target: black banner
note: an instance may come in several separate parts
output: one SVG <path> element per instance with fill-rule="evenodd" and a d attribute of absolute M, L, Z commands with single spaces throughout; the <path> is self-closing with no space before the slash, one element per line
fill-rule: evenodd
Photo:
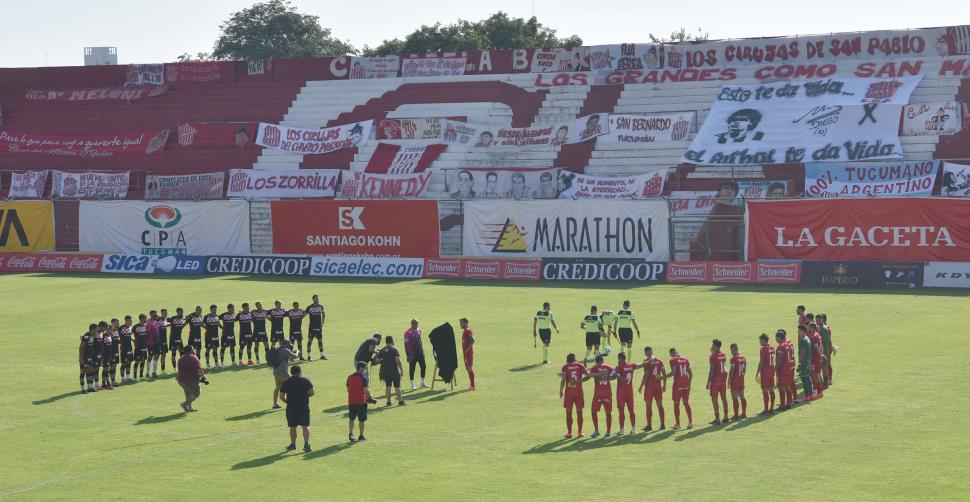
<path fill-rule="evenodd" d="M 308 276 L 311 265 L 311 258 L 306 256 L 296 256 L 292 257 L 284 256 L 211 256 L 206 259 L 206 273 L 213 274 L 237 274 L 260 275 L 297 276 Z"/>
<path fill-rule="evenodd" d="M 640 259 L 595 259 L 573 258 L 542 258 L 542 280 L 589 281 L 620 281 L 643 282 L 665 282 L 667 266 L 665 262 L 651 262 Z"/>
<path fill-rule="evenodd" d="M 921 287 L 923 282 L 923 264 L 918 262 L 883 262 L 861 261 L 805 261 L 802 265 L 801 285 L 848 288 L 868 288 L 899 287 L 912 288 Z"/>

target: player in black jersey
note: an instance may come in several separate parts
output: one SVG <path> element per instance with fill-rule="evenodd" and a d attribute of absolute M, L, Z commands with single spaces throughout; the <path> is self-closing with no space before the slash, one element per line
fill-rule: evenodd
<path fill-rule="evenodd" d="M 291 344 L 296 343 L 300 360 L 304 361 L 302 341 L 303 343 L 302 324 L 303 319 L 306 315 L 306 312 L 299 308 L 299 302 L 293 302 L 293 308 L 285 313 L 289 320 L 289 340 Z"/>
<path fill-rule="evenodd" d="M 243 367 L 243 350 L 247 351 L 248 365 L 253 367 L 252 350 L 253 330 L 252 313 L 249 309 L 249 303 L 243 303 L 241 307 L 242 311 L 238 314 L 237 319 L 239 323 L 239 365 Z"/>
<path fill-rule="evenodd" d="M 121 375 L 121 379 L 122 383 L 129 383 L 133 382 L 131 368 L 134 355 L 133 349 L 132 330 L 132 318 L 129 314 L 124 317 L 124 323 L 119 329 L 121 364 L 122 362 Z"/>
<path fill-rule="evenodd" d="M 204 319 L 201 306 L 197 306 L 194 312 L 188 316 L 187 321 L 190 327 L 188 344 L 195 348 L 195 351 L 197 355 L 202 353 L 202 328 L 204 324 Z"/>
<path fill-rule="evenodd" d="M 93 352 L 93 358 L 94 368 L 93 368 L 95 388 L 101 390 L 105 384 L 102 380 L 99 384 L 100 370 L 102 364 L 102 360 L 104 345 L 104 334 L 108 325 L 106 321 L 100 321 L 94 337 Z"/>
<path fill-rule="evenodd" d="M 235 330 L 236 315 L 233 304 L 227 304 L 227 311 L 219 316 L 222 323 L 222 331 L 219 367 L 225 367 L 225 352 L 228 347 L 231 358 L 231 362 L 230 367 L 235 365 L 235 347 L 236 343 Z"/>
<path fill-rule="evenodd" d="M 318 342 L 318 348 L 321 359 L 326 360 L 327 358 L 324 353 L 322 340 L 323 334 L 323 324 L 325 320 L 325 311 L 324 306 L 320 304 L 318 295 L 313 295 L 311 304 L 307 307 L 306 312 L 309 318 L 309 330 L 307 344 L 307 359 L 312 360 L 311 351 L 312 353 L 312 343 L 315 337 Z"/>
<path fill-rule="evenodd" d="M 169 329 L 168 312 L 166 308 L 161 308 L 157 320 L 157 330 L 156 345 L 153 358 L 153 377 L 156 372 L 159 360 L 161 364 L 161 370 L 164 375 L 166 368 L 166 358 L 168 351 L 168 337 Z"/>
<path fill-rule="evenodd" d="M 259 350 L 259 343 L 263 344 L 264 350 L 268 350 L 268 341 L 266 329 L 266 319 L 268 315 L 267 311 L 263 310 L 261 302 L 258 301 L 254 303 L 256 308 L 252 313 L 253 328 L 254 332 L 253 339 L 255 346 L 256 365 L 260 363 Z"/>
<path fill-rule="evenodd" d="M 120 359 L 120 349 L 121 345 L 120 340 L 120 326 L 118 318 L 112 318 L 110 322 L 110 330 L 112 334 L 111 345 L 109 352 L 111 356 L 111 362 L 108 368 L 112 388 L 117 387 L 117 366 Z"/>
<path fill-rule="evenodd" d="M 210 305 L 210 313 L 203 318 L 205 329 L 205 351 L 206 369 L 210 369 L 210 355 L 219 348 L 219 335 L 218 331 L 220 326 L 220 316 L 217 314 L 217 305 Z M 218 352 L 215 352 L 216 362 L 218 368 Z"/>
<path fill-rule="evenodd" d="M 284 319 L 286 316 L 286 311 L 282 309 L 282 304 L 278 299 L 275 303 L 275 308 L 269 311 L 268 315 L 270 319 L 271 325 L 270 344 L 274 347 L 282 341 L 284 337 L 283 325 Z"/>
<path fill-rule="evenodd" d="M 134 359 L 135 363 L 134 378 L 139 379 L 143 379 L 145 375 L 145 368 L 148 357 L 148 350 L 147 343 L 148 331 L 146 326 L 147 316 L 144 314 L 138 314 L 139 321 L 132 329 L 134 344 Z"/>
<path fill-rule="evenodd" d="M 176 316 L 169 318 L 168 321 L 170 328 L 169 348 L 171 352 L 171 358 L 173 369 L 177 369 L 177 362 L 184 348 L 182 336 L 182 331 L 187 322 L 184 316 L 184 311 L 182 307 L 176 308 Z"/>
<path fill-rule="evenodd" d="M 80 336 L 79 355 L 80 376 L 79 378 L 82 395 L 91 392 L 96 392 L 94 385 L 94 373 L 97 369 L 94 365 L 94 339 L 98 329 L 98 325 L 93 323 L 89 325 L 89 330 Z M 85 388 L 85 382 L 87 382 L 87 388 Z"/>

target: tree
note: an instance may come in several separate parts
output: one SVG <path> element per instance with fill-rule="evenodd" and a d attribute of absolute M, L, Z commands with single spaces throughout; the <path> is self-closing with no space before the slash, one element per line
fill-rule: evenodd
<path fill-rule="evenodd" d="M 176 57 L 176 62 L 193 62 L 210 61 L 213 59 L 211 53 L 199 52 L 194 55 L 186 52 Z"/>
<path fill-rule="evenodd" d="M 656 37 L 651 33 L 649 37 L 652 43 L 670 43 L 693 42 L 697 43 L 709 41 L 709 34 L 706 32 L 702 32 L 701 28 L 697 28 L 697 34 L 689 33 L 682 27 L 677 31 L 672 32 L 668 38 L 660 38 Z"/>
<path fill-rule="evenodd" d="M 556 35 L 556 30 L 544 26 L 534 17 L 529 19 L 509 17 L 506 13 L 500 11 L 488 18 L 475 22 L 460 20 L 453 24 L 445 25 L 437 23 L 432 26 L 423 25 L 402 40 L 398 38 L 383 41 L 379 46 L 372 48 L 364 47 L 363 54 L 368 56 L 419 53 L 450 52 L 475 50 L 544 47 L 555 47 L 574 48 L 582 45 L 582 39 L 576 35 L 560 39 Z"/>
<path fill-rule="evenodd" d="M 218 60 L 258 60 L 278 58 L 303 58 L 337 56 L 356 54 L 356 50 L 348 43 L 331 36 L 331 30 L 322 27 L 317 16 L 301 14 L 286 0 L 268 0 L 235 13 L 220 26 L 222 33 L 215 43 L 211 58 Z"/>

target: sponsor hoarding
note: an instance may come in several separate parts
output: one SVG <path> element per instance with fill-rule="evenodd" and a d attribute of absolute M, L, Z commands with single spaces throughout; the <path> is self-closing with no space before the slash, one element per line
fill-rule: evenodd
<path fill-rule="evenodd" d="M 594 259 L 572 258 L 543 258 L 542 263 L 542 280 L 587 281 L 623 281 L 646 282 L 664 282 L 666 277 L 666 262 L 650 262 L 640 259 Z"/>
<path fill-rule="evenodd" d="M 919 262 L 886 262 L 864 261 L 805 261 L 802 265 L 801 285 L 846 288 L 867 288 L 900 287 L 913 288 L 920 287 L 923 283 L 923 264 Z"/>
<path fill-rule="evenodd" d="M 541 264 L 540 260 L 522 260 L 455 258 L 450 259 L 442 258 L 440 259 L 427 259 L 425 262 L 424 277 L 429 278 L 499 279 L 506 280 L 539 280 Z"/>
<path fill-rule="evenodd" d="M 668 264 L 667 282 L 678 283 L 709 283 L 776 284 L 799 284 L 801 275 L 801 263 L 795 262 L 672 262 Z"/>
<path fill-rule="evenodd" d="M 386 278 L 421 278 L 424 270 L 424 259 L 420 258 L 355 257 L 326 256 L 312 256 L 309 276 L 336 277 L 363 277 Z"/>
<path fill-rule="evenodd" d="M 291 256 L 269 255 L 265 256 L 253 255 L 246 256 L 210 256 L 205 259 L 205 272 L 209 274 L 275 275 L 280 276 L 308 276 L 311 265 L 311 258 L 307 256 Z"/>

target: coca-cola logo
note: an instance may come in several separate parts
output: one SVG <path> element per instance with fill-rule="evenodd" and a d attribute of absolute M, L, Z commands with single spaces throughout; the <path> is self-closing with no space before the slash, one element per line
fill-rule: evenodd
<path fill-rule="evenodd" d="M 37 266 L 41 269 L 61 270 L 64 269 L 67 263 L 67 258 L 62 256 L 55 256 L 51 257 L 45 256 L 40 258 Z"/>
<path fill-rule="evenodd" d="M 101 259 L 93 256 L 86 257 L 76 257 L 72 258 L 68 267 L 69 270 L 80 271 L 100 271 L 101 265 Z"/>
<path fill-rule="evenodd" d="M 36 263 L 35 257 L 28 255 L 15 255 L 8 258 L 6 268 L 9 270 L 29 270 L 34 268 Z"/>

